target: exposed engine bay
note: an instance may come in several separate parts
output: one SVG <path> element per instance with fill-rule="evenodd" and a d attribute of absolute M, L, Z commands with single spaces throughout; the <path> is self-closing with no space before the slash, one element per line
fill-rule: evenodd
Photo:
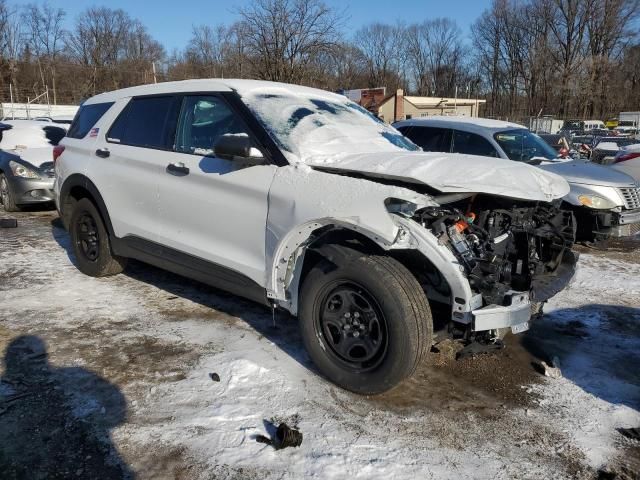
<path fill-rule="evenodd" d="M 432 231 L 441 244 L 448 245 L 463 267 L 472 289 L 481 294 L 486 305 L 508 305 L 511 300 L 510 291 L 529 291 L 532 301 L 542 302 L 554 295 L 566 285 L 574 270 L 576 259 L 571 249 L 575 238 L 575 223 L 572 212 L 561 210 L 554 204 L 522 201 L 492 196 L 477 195 L 438 207 L 426 207 L 415 212 L 413 219 Z"/>

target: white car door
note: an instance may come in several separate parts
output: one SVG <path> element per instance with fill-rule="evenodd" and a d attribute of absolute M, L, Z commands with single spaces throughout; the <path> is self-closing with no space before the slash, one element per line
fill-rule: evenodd
<path fill-rule="evenodd" d="M 243 166 L 232 160 L 216 158 L 213 153 L 213 147 L 217 139 L 224 134 L 251 134 L 239 115 L 230 107 L 222 97 L 214 95 L 189 95 L 184 98 L 176 132 L 175 149 L 171 161 L 164 165 L 166 170 L 160 182 L 160 205 L 162 224 L 160 235 L 160 243 L 166 246 L 241 274 L 262 286 L 266 284 L 265 271 L 265 244 L 269 189 L 277 168 L 273 165 Z"/>
<path fill-rule="evenodd" d="M 97 188 L 101 193 L 111 220 L 116 236 L 120 238 L 137 237 L 157 242 L 159 237 L 160 220 L 159 215 L 159 178 L 166 176 L 165 169 L 171 158 L 171 151 L 179 107 L 180 99 L 174 96 L 136 97 L 130 100 L 104 135 L 100 135 L 93 148 L 95 156 L 92 167 Z"/>

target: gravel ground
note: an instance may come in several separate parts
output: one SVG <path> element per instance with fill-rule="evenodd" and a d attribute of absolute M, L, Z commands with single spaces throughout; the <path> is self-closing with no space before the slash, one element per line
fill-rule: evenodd
<path fill-rule="evenodd" d="M 268 309 L 134 261 L 121 276 L 99 279 L 85 277 L 75 269 L 67 235 L 53 212 L 17 213 L 18 229 L 0 229 L 0 466 L 1 478 L 158 478 L 162 479 L 257 478 L 457 478 L 515 479 L 544 478 L 640 478 L 640 443 L 622 435 L 617 429 L 640 426 L 640 253 L 638 241 L 612 242 L 605 250 L 581 247 L 580 269 L 572 285 L 547 304 L 545 316 L 526 334 L 507 337 L 505 350 L 455 361 L 455 346 L 446 341 L 430 354 L 415 378 L 382 396 L 365 398 L 342 391 L 318 376 L 302 347 L 294 319 L 279 313 L 274 320 Z M 305 437 L 301 447 L 278 451 L 258 441 L 260 435 L 269 436 L 280 421 L 299 427 Z M 536 362 L 557 358 L 563 377 L 544 377 L 535 367 Z"/>

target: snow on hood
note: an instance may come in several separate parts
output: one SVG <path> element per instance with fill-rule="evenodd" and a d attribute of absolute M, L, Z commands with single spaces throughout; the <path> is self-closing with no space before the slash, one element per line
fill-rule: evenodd
<path fill-rule="evenodd" d="M 424 153 L 394 128 L 386 124 L 355 103 L 343 96 L 315 89 L 281 84 L 254 83 L 237 90 L 243 101 L 254 113 L 291 163 L 304 163 L 319 168 L 363 173 L 371 177 L 394 179 L 410 183 L 424 184 L 443 192 L 477 192 L 538 201 L 547 201 L 564 196 L 569 192 L 569 185 L 561 178 L 530 166 L 506 160 L 473 156 Z"/>
<path fill-rule="evenodd" d="M 51 163 L 53 160 L 52 156 L 53 154 L 53 146 L 49 145 L 48 147 L 40 147 L 36 148 L 20 149 L 10 152 L 20 157 L 20 159 L 29 163 L 35 167 L 40 168 L 43 164 L 47 163 Z"/>
<path fill-rule="evenodd" d="M 568 183 L 561 177 L 532 166 L 508 160 L 498 158 L 456 154 L 398 151 L 393 153 L 385 152 L 358 154 L 344 154 L 312 157 L 307 163 L 317 168 L 361 173 L 373 177 L 392 179 L 411 183 L 424 184 L 445 193 L 462 193 L 466 192 L 483 193 L 515 198 L 539 201 L 548 201 L 568 195 L 570 189 Z"/>
<path fill-rule="evenodd" d="M 363 108 L 343 96 L 311 88 L 272 83 L 266 84 L 256 83 L 254 88 L 244 88 L 239 92 L 244 102 L 255 114 L 291 163 L 307 162 L 311 157 L 346 152 L 355 153 L 416 151 L 420 149 L 394 128 L 378 119 Z"/>
<path fill-rule="evenodd" d="M 52 147 L 52 146 L 42 127 L 51 126 L 53 125 L 50 123 L 35 121 L 5 121 L 1 123 L 13 126 L 7 130 L 2 130 L 2 139 L 0 142 L 0 148 L 6 151 L 29 148 Z"/>

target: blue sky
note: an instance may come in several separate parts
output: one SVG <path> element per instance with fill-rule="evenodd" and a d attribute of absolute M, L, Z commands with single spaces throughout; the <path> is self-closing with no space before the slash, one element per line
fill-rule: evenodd
<path fill-rule="evenodd" d="M 233 22 L 237 17 L 234 10 L 243 5 L 248 4 L 249 0 L 222 1 L 217 0 L 48 0 L 51 5 L 62 8 L 67 12 L 68 17 L 66 21 L 69 26 L 74 22 L 78 14 L 88 7 L 103 5 L 113 8 L 121 8 L 147 26 L 152 36 L 161 42 L 169 52 L 175 48 L 183 48 L 190 37 L 193 25 L 204 24 L 214 25 Z M 399 19 L 408 22 L 418 22 L 428 18 L 447 17 L 455 19 L 464 32 L 468 32 L 469 26 L 488 6 L 490 0 L 402 0 L 398 2 L 387 0 L 324 0 L 327 4 L 341 11 L 345 10 L 350 18 L 345 24 L 346 35 L 365 24 L 377 21 L 392 23 Z M 11 5 L 32 3 L 34 0 L 10 0 Z"/>

